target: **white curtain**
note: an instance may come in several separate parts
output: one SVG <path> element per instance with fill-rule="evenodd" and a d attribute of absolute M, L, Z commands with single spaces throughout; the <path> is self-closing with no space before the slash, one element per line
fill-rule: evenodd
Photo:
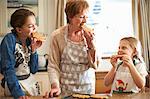
<path fill-rule="evenodd" d="M 139 35 L 137 35 L 140 40 L 141 40 L 143 48 L 143 53 L 144 59 L 149 70 L 150 70 L 150 0 L 133 0 L 133 24 L 134 22 L 133 26 L 134 24 L 133 28 L 134 26 L 134 32 L 138 34 Z"/>
<path fill-rule="evenodd" d="M 141 22 L 142 28 L 141 26 L 142 30 L 142 36 L 143 38 L 142 37 L 143 42 L 141 43 L 143 43 L 144 51 L 144 55 L 145 61 L 149 68 L 150 66 L 150 0 L 140 0 L 139 4 L 140 3 L 141 20 Z"/>
<path fill-rule="evenodd" d="M 65 12 L 64 14 L 65 10 L 64 8 L 65 6 L 66 0 L 55 0 L 55 23 L 56 21 L 55 25 L 56 29 L 64 25 L 65 23 Z"/>
<path fill-rule="evenodd" d="M 38 52 L 42 55 L 49 52 L 49 40 L 51 39 L 49 35 L 55 30 L 61 26 L 65 24 L 64 9 L 64 5 L 65 7 L 66 0 L 38 0 L 39 4 L 38 6 L 39 8 L 39 20 L 40 26 L 39 24 L 38 31 L 39 29 L 41 33 L 42 32 L 46 34 L 47 36 L 46 42 L 43 43 L 45 44 L 42 44 L 42 48 L 41 46 Z"/>
<path fill-rule="evenodd" d="M 44 5 L 48 7 L 45 8 L 46 13 L 45 11 L 46 14 L 45 14 L 47 18 L 45 19 L 47 19 L 47 23 L 49 28 L 52 28 L 52 31 L 49 31 L 50 33 L 56 29 L 62 26 L 66 23 L 65 17 L 65 13 L 63 12 L 65 12 L 64 8 L 66 3 L 66 0 L 42 0 L 45 1 L 46 4 Z"/>

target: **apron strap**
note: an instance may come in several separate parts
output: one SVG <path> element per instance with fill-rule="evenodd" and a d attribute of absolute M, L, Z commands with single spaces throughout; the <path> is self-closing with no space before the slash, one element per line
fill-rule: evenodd
<path fill-rule="evenodd" d="M 27 79 L 30 75 L 31 74 L 29 74 L 25 75 L 17 76 L 18 80 L 23 80 Z"/>

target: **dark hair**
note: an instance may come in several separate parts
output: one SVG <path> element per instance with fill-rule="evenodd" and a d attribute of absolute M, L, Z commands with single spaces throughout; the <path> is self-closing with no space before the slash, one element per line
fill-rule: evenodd
<path fill-rule="evenodd" d="M 15 11 L 11 16 L 10 24 L 14 29 L 15 31 L 16 27 L 22 27 L 25 23 L 28 16 L 33 16 L 31 15 L 35 16 L 35 14 L 29 10 L 27 9 L 19 9 Z"/>
<path fill-rule="evenodd" d="M 67 18 L 67 23 L 69 23 L 69 18 L 72 18 L 76 15 L 84 11 L 84 10 L 89 8 L 89 5 L 87 1 L 85 0 L 68 0 L 68 3 L 67 1 L 65 11 Z"/>

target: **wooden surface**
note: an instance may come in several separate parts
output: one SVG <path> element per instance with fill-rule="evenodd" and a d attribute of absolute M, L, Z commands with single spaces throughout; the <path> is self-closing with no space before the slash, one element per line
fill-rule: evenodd
<path fill-rule="evenodd" d="M 129 94 L 114 94 L 110 97 L 108 98 L 111 99 L 150 99 L 150 91 L 148 91 L 146 92 L 135 93 Z M 39 96 L 37 97 L 30 97 L 30 99 L 46 99 L 41 96 Z M 11 97 L 0 97 L 0 99 L 14 99 Z M 61 97 L 56 97 L 58 98 L 48 98 L 51 99 L 61 99 Z M 69 98 L 68 97 L 68 99 L 69 99 Z"/>
<path fill-rule="evenodd" d="M 94 89 L 96 89 L 95 93 L 98 94 L 102 93 L 106 93 L 110 91 L 111 86 L 108 87 L 104 85 L 104 79 L 105 75 L 109 72 L 105 71 L 107 72 L 97 72 L 95 73 L 96 77 L 96 88 Z"/>
<path fill-rule="evenodd" d="M 111 99 L 150 99 L 150 92 L 143 92 L 134 94 L 133 93 L 131 94 L 113 94 L 112 97 L 108 98 Z"/>

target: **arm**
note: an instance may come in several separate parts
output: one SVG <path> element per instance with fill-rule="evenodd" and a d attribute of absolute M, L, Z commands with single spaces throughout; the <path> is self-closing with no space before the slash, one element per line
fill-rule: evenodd
<path fill-rule="evenodd" d="M 51 38 L 50 45 L 50 49 L 48 62 L 49 62 L 48 66 L 48 70 L 51 86 L 52 89 L 51 90 L 51 96 L 54 96 L 52 94 L 55 93 L 57 92 L 55 91 L 58 91 L 58 94 L 60 94 L 60 87 L 59 83 L 60 69 L 59 67 L 60 63 L 60 57 L 61 57 L 59 48 L 57 40 L 55 36 L 52 36 Z M 57 89 L 59 90 L 55 90 L 56 89 Z"/>
<path fill-rule="evenodd" d="M 31 72 L 32 73 L 34 74 L 35 73 L 38 71 L 38 55 L 36 50 L 42 45 L 42 41 L 38 40 L 36 39 L 38 38 L 31 38 L 31 42 L 30 46 L 31 48 L 31 52 L 32 52 L 30 56 L 30 63 L 29 64 Z"/>
<path fill-rule="evenodd" d="M 116 72 L 114 66 L 107 74 L 104 78 L 104 84 L 107 86 L 111 85 L 113 82 L 115 75 Z"/>
<path fill-rule="evenodd" d="M 2 53 L 0 54 L 4 57 L 1 60 L 2 69 L 4 77 L 5 77 L 5 81 L 6 81 L 11 94 L 14 98 L 18 98 L 19 96 L 23 96 L 25 95 L 20 86 L 17 78 L 15 72 L 15 67 L 14 69 L 15 63 L 15 54 L 14 56 L 15 46 L 16 40 L 14 36 L 7 35 L 6 38 L 5 36 L 1 44 L 1 49 Z"/>
<path fill-rule="evenodd" d="M 134 81 L 138 88 L 140 88 L 140 89 L 144 87 L 145 85 L 145 76 L 143 76 L 141 75 L 133 64 L 132 63 L 129 67 L 130 72 Z"/>
<path fill-rule="evenodd" d="M 114 78 L 116 73 L 116 68 L 118 56 L 116 55 L 112 55 L 110 59 L 111 65 L 112 63 L 112 68 L 107 74 L 104 79 L 104 83 L 107 87 L 108 86 L 113 83 Z"/>
<path fill-rule="evenodd" d="M 91 32 L 87 33 L 85 31 L 83 38 L 85 38 L 85 40 L 87 44 L 88 50 L 87 49 L 89 63 L 92 68 L 96 69 L 98 64 L 97 63 L 98 59 L 97 61 L 96 51 L 95 44 L 94 33 L 89 33 Z"/>
<path fill-rule="evenodd" d="M 37 52 L 33 53 L 32 53 L 30 57 L 30 63 L 29 64 L 31 72 L 32 73 L 34 74 L 35 73 L 38 71 L 38 65 L 39 67 L 38 60 L 38 56 Z"/>
<path fill-rule="evenodd" d="M 122 57 L 123 63 L 123 65 L 128 67 L 130 71 L 132 77 L 134 81 L 138 88 L 140 88 L 140 89 L 144 87 L 145 85 L 145 77 L 146 76 L 142 75 L 143 74 L 138 71 L 142 71 L 142 68 L 144 68 L 145 65 L 141 65 L 143 63 L 140 63 L 135 66 L 133 63 L 133 61 L 129 56 L 125 55 Z M 137 65 L 140 65 L 141 68 L 141 69 L 137 70 Z M 146 70 L 147 69 L 143 70 L 146 71 Z"/>
<path fill-rule="evenodd" d="M 91 41 L 92 46 L 88 48 L 88 52 L 87 50 L 88 54 L 88 59 L 90 63 L 91 66 L 95 69 L 97 69 L 98 64 L 97 63 L 98 59 L 97 61 L 96 50 L 94 42 Z"/>

